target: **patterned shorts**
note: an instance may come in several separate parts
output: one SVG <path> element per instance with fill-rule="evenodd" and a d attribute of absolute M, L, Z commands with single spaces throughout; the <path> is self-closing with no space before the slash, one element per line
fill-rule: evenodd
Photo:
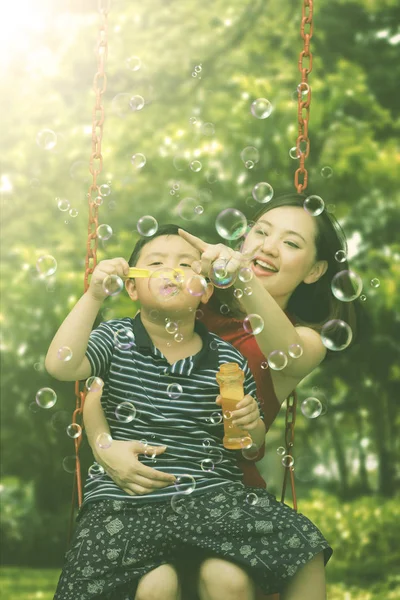
<path fill-rule="evenodd" d="M 281 592 L 295 572 L 323 550 L 325 566 L 334 552 L 317 527 L 306 517 L 279 501 L 265 489 L 246 487 L 239 481 L 196 496 L 179 494 L 171 500 L 159 501 L 139 506 L 131 501 L 102 500 L 85 505 L 78 515 L 76 528 L 58 584 L 54 600 L 134 600 L 139 579 L 150 571 L 165 563 L 175 564 L 180 561 L 215 556 L 237 564 L 249 574 L 257 587 L 267 594 Z"/>

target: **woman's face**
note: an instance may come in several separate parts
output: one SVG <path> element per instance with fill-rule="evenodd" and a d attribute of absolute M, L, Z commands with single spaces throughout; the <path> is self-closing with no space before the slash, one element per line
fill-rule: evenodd
<path fill-rule="evenodd" d="M 262 285 L 274 298 L 281 307 L 285 308 L 292 293 L 301 282 L 314 283 L 325 271 L 327 267 L 326 261 L 316 261 L 316 253 L 315 238 L 317 233 L 314 218 L 301 207 L 281 206 L 270 210 L 260 217 L 248 234 L 242 248 L 242 252 L 255 247 L 259 247 L 251 264 L 253 272 Z"/>

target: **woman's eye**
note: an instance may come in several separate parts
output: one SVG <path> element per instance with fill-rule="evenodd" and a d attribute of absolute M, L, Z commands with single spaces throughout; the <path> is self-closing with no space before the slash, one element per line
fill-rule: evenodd
<path fill-rule="evenodd" d="M 258 229 L 254 231 L 256 232 L 254 233 L 262 235 L 267 235 L 267 234 L 264 230 Z"/>
<path fill-rule="evenodd" d="M 286 243 L 292 247 L 297 248 L 298 250 L 299 246 L 292 242 L 288 241 Z"/>
<path fill-rule="evenodd" d="M 182 266 L 186 267 L 191 268 L 191 265 L 187 263 L 181 263 L 180 266 Z"/>

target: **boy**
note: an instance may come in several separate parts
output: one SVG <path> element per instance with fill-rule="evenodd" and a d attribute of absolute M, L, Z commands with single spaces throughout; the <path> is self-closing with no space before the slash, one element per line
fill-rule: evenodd
<path fill-rule="evenodd" d="M 65 380 L 85 379 L 92 375 L 104 380 L 103 389 L 89 392 L 86 398 L 84 416 L 90 443 L 100 465 L 90 470 L 74 536 L 56 592 L 55 600 L 119 600 L 176 599 L 180 591 L 165 580 L 165 570 L 183 557 L 204 558 L 207 586 L 199 591 L 202 598 L 224 598 L 250 600 L 254 597 L 254 581 L 266 593 L 278 593 L 297 570 L 324 549 L 330 554 L 329 545 L 311 521 L 275 499 L 267 490 L 245 487 L 241 481 L 242 473 L 236 463 L 239 450 L 227 450 L 222 446 L 223 428 L 215 404 L 219 389 L 215 377 L 221 363 L 236 362 L 245 372 L 244 397 L 233 416 L 239 426 L 248 431 L 257 450 L 264 443 L 265 429 L 255 396 L 256 386 L 245 359 L 233 346 L 207 331 L 194 317 L 199 303 L 206 303 L 212 294 L 212 286 L 191 271 L 191 265 L 200 258 L 198 252 L 179 235 L 177 226 L 164 226 L 153 236 L 139 241 L 129 261 L 130 265 L 156 272 L 147 279 L 127 280 L 125 287 L 131 299 L 140 301 L 141 310 L 135 317 L 111 320 L 90 331 L 105 295 L 102 284 L 107 275 L 127 276 L 129 265 L 123 258 L 100 262 L 93 274 L 88 292 L 80 299 L 57 332 L 46 357 L 46 368 L 54 377 Z M 100 466 L 113 475 L 113 460 L 124 449 L 131 472 L 123 485 L 117 485 Z M 57 350 L 67 345 L 74 353 L 70 361 L 62 363 L 57 360 Z M 183 280 L 178 281 L 171 270 L 183 270 Z M 154 448 L 136 441 L 144 437 Z M 146 455 L 140 462 L 137 458 L 139 453 Z M 107 419 L 99 409 L 99 399 Z M 145 585 L 153 577 L 151 587 Z M 113 440 L 106 439 L 109 431 Z"/>

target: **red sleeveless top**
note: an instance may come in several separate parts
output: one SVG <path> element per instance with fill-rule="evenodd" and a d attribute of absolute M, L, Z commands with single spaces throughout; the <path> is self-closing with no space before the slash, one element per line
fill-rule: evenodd
<path fill-rule="evenodd" d="M 243 320 L 221 314 L 219 310 L 219 301 L 212 296 L 208 303 L 200 306 L 203 315 L 200 319 L 209 330 L 230 343 L 241 352 L 247 360 L 257 386 L 257 396 L 264 415 L 267 432 L 280 410 L 281 406 L 275 394 L 268 364 L 258 345 L 254 335 L 245 331 L 243 327 Z M 266 484 L 256 468 L 255 463 L 263 458 L 265 451 L 265 442 L 254 460 L 245 460 L 238 461 L 238 465 L 244 473 L 243 481 L 245 485 L 256 487 L 266 488 Z"/>

